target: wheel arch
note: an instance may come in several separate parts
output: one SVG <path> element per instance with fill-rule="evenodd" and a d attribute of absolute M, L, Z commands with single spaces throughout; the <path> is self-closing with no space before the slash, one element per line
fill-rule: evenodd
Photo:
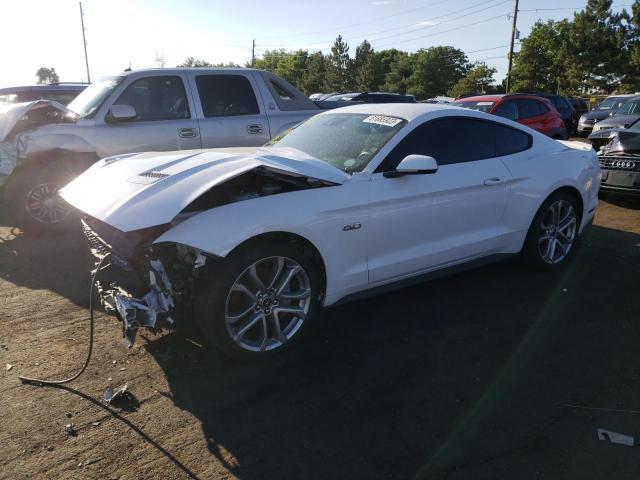
<path fill-rule="evenodd" d="M 276 242 L 297 244 L 302 247 L 319 270 L 321 281 L 321 288 L 322 296 L 326 295 L 327 279 L 327 270 L 325 261 L 320 251 L 314 243 L 305 237 L 299 234 L 287 231 L 269 231 L 254 236 L 241 242 L 232 248 L 224 257 L 228 256 L 242 249 L 248 248 L 257 243 L 269 243 Z"/>
<path fill-rule="evenodd" d="M 571 196 L 576 202 L 578 209 L 578 216 L 579 220 L 578 224 L 580 225 L 583 217 L 584 207 L 584 200 L 580 192 L 576 187 L 569 185 L 565 185 L 554 190 L 550 193 L 546 197 L 539 208 L 553 195 L 557 193 L 565 193 Z"/>

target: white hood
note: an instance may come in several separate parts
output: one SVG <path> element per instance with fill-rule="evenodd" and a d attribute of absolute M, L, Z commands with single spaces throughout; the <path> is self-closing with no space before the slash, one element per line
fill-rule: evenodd
<path fill-rule="evenodd" d="M 350 178 L 348 174 L 322 161 L 312 158 L 298 150 L 272 147 L 236 148 L 156 153 L 154 152 L 116 156 L 99 161 L 61 190 L 61 196 L 77 209 L 122 231 L 130 231 L 168 223 L 190 203 L 213 187 L 241 174 L 259 167 L 264 167 L 298 176 L 313 178 L 337 184 L 343 183 Z"/>

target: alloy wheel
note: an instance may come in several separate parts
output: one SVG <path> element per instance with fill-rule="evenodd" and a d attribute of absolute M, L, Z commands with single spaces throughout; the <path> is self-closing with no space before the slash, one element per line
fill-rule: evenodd
<path fill-rule="evenodd" d="M 43 183 L 35 186 L 28 191 L 26 198 L 25 207 L 28 214 L 34 219 L 40 222 L 50 224 L 55 224 L 64 221 L 71 211 L 68 205 L 63 202 L 58 193 L 59 189 L 57 185 L 49 183 Z"/>
<path fill-rule="evenodd" d="M 539 226 L 538 247 L 538 252 L 545 263 L 552 265 L 562 262 L 568 255 L 573 245 L 577 230 L 577 218 L 575 210 L 572 204 L 565 200 L 557 200 L 550 205 L 545 213 Z"/>
<path fill-rule="evenodd" d="M 243 349 L 254 352 L 269 351 L 280 347 L 286 343 L 299 331 L 306 319 L 311 301 L 311 286 L 308 274 L 300 264 L 291 258 L 279 256 L 273 256 L 256 261 L 242 272 L 233 283 L 227 296 L 225 308 L 225 320 L 228 333 L 236 344 Z"/>

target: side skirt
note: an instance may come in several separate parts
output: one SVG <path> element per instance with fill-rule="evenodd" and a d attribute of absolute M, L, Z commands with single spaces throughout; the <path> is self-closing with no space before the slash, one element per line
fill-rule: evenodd
<path fill-rule="evenodd" d="M 510 253 L 508 254 L 495 254 L 440 269 L 420 274 L 415 276 L 364 290 L 350 294 L 340 299 L 336 302 L 325 308 L 330 308 L 354 301 L 363 299 L 401 289 L 457 273 L 463 272 L 469 270 L 494 263 L 518 255 Z"/>

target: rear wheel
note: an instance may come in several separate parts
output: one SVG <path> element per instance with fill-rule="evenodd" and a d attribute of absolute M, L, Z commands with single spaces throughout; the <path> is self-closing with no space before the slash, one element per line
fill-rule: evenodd
<path fill-rule="evenodd" d="M 539 210 L 534 219 L 528 233 L 523 250 L 523 254 L 527 261 L 535 267 L 548 270 L 557 268 L 567 262 L 575 248 L 579 225 L 579 212 L 575 199 L 567 193 L 560 192 L 554 194 L 547 199 Z"/>
<path fill-rule="evenodd" d="M 205 275 L 197 292 L 196 303 L 196 318 L 199 325 L 212 344 L 227 354 L 239 358 L 248 359 L 272 355 L 288 348 L 297 342 L 309 328 L 319 306 L 319 273 L 315 264 L 300 247 L 294 244 L 281 244 L 269 245 L 264 243 L 233 253 Z"/>

